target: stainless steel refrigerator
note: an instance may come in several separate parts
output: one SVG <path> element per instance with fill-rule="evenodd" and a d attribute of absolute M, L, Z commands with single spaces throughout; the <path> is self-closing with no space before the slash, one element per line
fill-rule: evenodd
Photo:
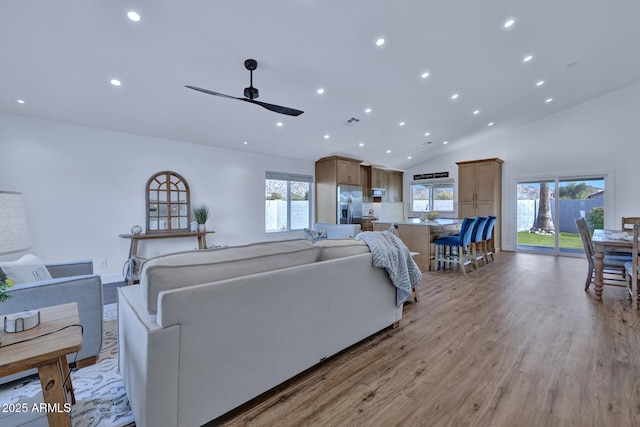
<path fill-rule="evenodd" d="M 351 185 L 339 185 L 337 188 L 337 224 L 362 224 L 362 204 L 363 198 L 362 187 Z"/>

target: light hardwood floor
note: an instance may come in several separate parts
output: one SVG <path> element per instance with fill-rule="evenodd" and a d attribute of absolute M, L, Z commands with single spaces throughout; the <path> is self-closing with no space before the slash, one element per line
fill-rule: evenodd
<path fill-rule="evenodd" d="M 588 294 L 583 290 L 586 261 L 582 259 L 507 252 L 496 255 L 496 261 L 465 276 L 456 270 L 425 273 L 420 288 L 421 302 L 405 304 L 403 319 L 399 328 L 384 330 L 311 369 L 210 425 L 247 426 L 635 426 L 640 425 L 640 314 L 632 311 L 622 288 L 605 287 L 601 305 L 593 300 L 593 286 Z"/>

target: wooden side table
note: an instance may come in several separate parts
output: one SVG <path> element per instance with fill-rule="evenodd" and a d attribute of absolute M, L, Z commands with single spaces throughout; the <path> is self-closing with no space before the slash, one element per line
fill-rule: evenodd
<path fill-rule="evenodd" d="M 148 233 L 135 235 L 133 234 L 119 234 L 121 238 L 131 239 L 131 242 L 129 254 L 129 258 L 137 256 L 138 244 L 140 240 L 174 238 L 197 237 L 198 241 L 198 248 L 203 249 L 207 246 L 206 239 L 206 235 L 209 234 L 215 233 L 215 231 L 204 231 L 202 232 L 170 232 Z"/>
<path fill-rule="evenodd" d="M 71 404 L 76 404 L 66 355 L 77 352 L 82 348 L 82 334 L 79 321 L 77 302 L 39 309 L 41 321 L 39 326 L 19 333 L 3 333 L 3 340 L 0 346 L 0 376 L 5 376 L 37 367 L 40 379 L 44 401 L 47 405 L 47 417 L 50 426 L 59 426 L 70 427 Z"/>

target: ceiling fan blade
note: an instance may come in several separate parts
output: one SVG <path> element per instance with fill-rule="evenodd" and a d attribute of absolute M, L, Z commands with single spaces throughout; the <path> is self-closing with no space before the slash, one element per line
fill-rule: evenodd
<path fill-rule="evenodd" d="M 243 98 L 234 97 L 232 96 L 216 92 L 210 90 L 197 87 L 188 85 L 185 86 L 185 87 L 211 95 L 219 96 L 232 99 L 236 99 L 243 100 Z"/>
<path fill-rule="evenodd" d="M 276 105 L 254 100 L 243 98 L 236 98 L 248 102 L 253 103 L 261 106 L 269 110 L 282 114 L 293 116 L 298 116 L 304 113 L 304 111 L 299 110 L 287 107 L 281 106 Z"/>
<path fill-rule="evenodd" d="M 255 104 L 272 111 L 282 114 L 293 116 L 297 116 L 304 113 L 303 111 L 291 108 L 280 106 L 259 101 L 246 98 L 236 97 L 193 86 L 186 85 L 187 88 L 198 91 L 208 94 L 222 97 L 244 101 Z"/>

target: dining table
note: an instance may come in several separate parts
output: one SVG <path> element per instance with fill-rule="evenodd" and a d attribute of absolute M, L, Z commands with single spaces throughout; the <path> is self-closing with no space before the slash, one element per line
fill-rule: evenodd
<path fill-rule="evenodd" d="M 595 283 L 595 301 L 602 301 L 602 295 L 604 280 L 604 254 L 609 251 L 627 253 L 633 253 L 633 235 L 629 233 L 625 233 L 621 230 L 594 229 L 592 240 L 594 251 Z M 632 289 L 631 293 L 633 309 L 638 310 L 637 289 Z"/>

